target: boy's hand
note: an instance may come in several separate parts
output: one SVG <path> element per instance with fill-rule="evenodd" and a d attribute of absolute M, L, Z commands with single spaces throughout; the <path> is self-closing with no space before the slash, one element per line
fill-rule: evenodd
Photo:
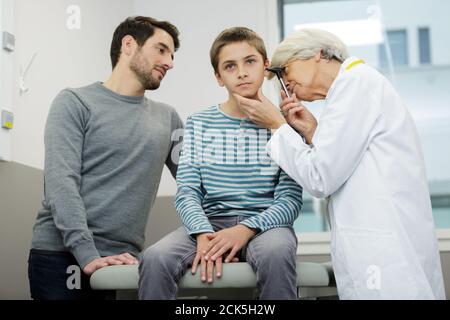
<path fill-rule="evenodd" d="M 201 281 L 204 282 L 208 279 L 208 283 L 213 283 L 214 261 L 206 261 L 204 258 L 204 254 L 206 253 L 206 249 L 210 241 L 206 236 L 213 233 L 203 233 L 197 235 L 196 240 L 197 238 L 197 251 L 192 266 L 192 274 L 195 274 L 198 266 L 200 263 Z M 216 263 L 216 276 L 220 278 L 222 271 L 222 262 L 220 258 Z"/>
<path fill-rule="evenodd" d="M 208 244 L 211 242 L 208 238 L 212 233 L 197 234 L 197 252 L 193 262 L 191 272 L 195 274 L 198 266 L 200 263 L 201 281 L 203 282 L 207 281 L 212 284 L 213 280 L 214 267 L 216 267 L 216 277 L 220 278 L 222 275 L 222 262 L 223 258 L 219 257 L 216 261 L 207 261 L 205 258 L 205 253 L 207 252 Z M 237 263 L 238 259 L 236 258 L 232 260 Z"/>
<path fill-rule="evenodd" d="M 96 270 L 112 265 L 133 265 L 138 264 L 138 260 L 128 253 L 123 253 L 123 254 L 98 258 L 92 261 L 83 268 L 84 273 L 89 276 L 93 274 Z"/>
<path fill-rule="evenodd" d="M 226 252 L 231 251 L 227 256 L 225 260 L 225 263 L 232 261 L 237 253 L 256 233 L 256 231 L 240 224 L 233 227 L 224 229 L 212 234 L 208 234 L 207 237 L 210 241 L 207 245 L 207 251 L 205 255 L 205 260 L 209 261 L 215 261 L 223 256 Z"/>

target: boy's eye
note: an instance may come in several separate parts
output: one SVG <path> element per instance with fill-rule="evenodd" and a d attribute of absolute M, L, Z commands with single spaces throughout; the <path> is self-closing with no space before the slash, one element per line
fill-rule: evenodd
<path fill-rule="evenodd" d="M 229 64 L 225 65 L 225 70 L 231 70 L 234 66 L 234 64 Z"/>
<path fill-rule="evenodd" d="M 252 64 L 257 61 L 254 59 L 249 59 L 248 58 L 247 63 Z"/>

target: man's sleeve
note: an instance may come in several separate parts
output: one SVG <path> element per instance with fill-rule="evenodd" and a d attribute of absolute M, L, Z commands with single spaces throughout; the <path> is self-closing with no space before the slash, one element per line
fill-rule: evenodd
<path fill-rule="evenodd" d="M 204 196 L 204 191 L 202 185 L 202 180 L 200 172 L 200 164 L 198 159 L 197 150 L 195 146 L 194 121 L 190 118 L 188 118 L 184 135 L 183 144 L 177 175 L 177 192 L 175 202 L 176 209 L 189 235 L 191 235 L 208 232 L 215 232 L 203 210 L 202 204 Z"/>
<path fill-rule="evenodd" d="M 183 136 L 184 132 L 184 125 L 182 121 L 177 112 L 173 109 L 172 119 L 171 130 L 171 144 L 170 151 L 165 162 L 166 166 L 170 171 L 173 177 L 176 178 L 179 163 L 180 151 L 182 144 L 180 141 Z"/>
<path fill-rule="evenodd" d="M 45 161 L 44 178 L 45 200 L 50 207 L 55 225 L 61 233 L 64 245 L 75 257 L 82 269 L 90 262 L 100 256 L 95 246 L 92 234 L 88 227 L 85 207 L 80 192 L 83 144 L 84 140 L 84 130 L 88 117 L 88 112 L 74 94 L 67 90 L 63 90 L 53 101 L 47 120 L 45 132 Z"/>

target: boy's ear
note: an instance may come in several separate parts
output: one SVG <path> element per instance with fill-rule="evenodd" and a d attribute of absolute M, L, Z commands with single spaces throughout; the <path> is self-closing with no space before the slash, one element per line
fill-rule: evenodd
<path fill-rule="evenodd" d="M 266 61 L 264 63 L 264 77 L 266 77 L 267 78 L 270 74 L 270 72 L 265 69 L 268 68 L 270 66 L 270 62 L 267 58 Z"/>
<path fill-rule="evenodd" d="M 224 85 L 224 83 L 219 73 L 217 72 L 215 72 L 215 76 L 218 83 L 220 87 L 223 87 Z"/>

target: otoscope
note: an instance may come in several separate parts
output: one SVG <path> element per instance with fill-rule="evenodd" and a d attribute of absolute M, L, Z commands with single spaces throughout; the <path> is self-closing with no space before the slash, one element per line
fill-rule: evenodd
<path fill-rule="evenodd" d="M 284 71 L 284 68 L 279 67 L 275 67 L 273 68 L 266 68 L 266 70 L 275 74 L 280 82 L 283 90 L 288 98 L 290 98 L 290 95 L 285 85 L 283 80 L 282 75 Z"/>
<path fill-rule="evenodd" d="M 270 72 L 275 73 L 277 77 L 281 84 L 283 90 L 288 98 L 290 98 L 291 97 L 285 85 L 283 80 L 282 75 L 284 71 L 284 68 L 280 67 L 275 67 L 273 68 L 266 68 L 266 70 Z M 301 137 L 306 144 L 306 140 L 304 136 L 301 132 L 294 128 L 293 128 Z"/>

